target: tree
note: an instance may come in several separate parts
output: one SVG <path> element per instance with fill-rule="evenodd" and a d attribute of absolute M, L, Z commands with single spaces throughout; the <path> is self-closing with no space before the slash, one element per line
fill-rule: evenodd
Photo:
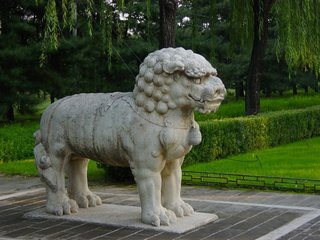
<path fill-rule="evenodd" d="M 62 38 L 70 37 L 71 31 L 73 36 L 76 28 L 77 35 L 81 38 L 85 36 L 93 36 L 94 32 L 99 32 L 100 34 L 99 45 L 102 46 L 101 50 L 107 58 L 109 70 L 111 66 L 112 57 L 114 53 L 114 44 L 121 42 L 124 35 L 127 36 L 128 30 L 135 30 L 136 27 L 129 29 L 129 21 L 122 21 L 121 18 L 127 18 L 123 15 L 128 14 L 126 11 L 131 12 L 133 7 L 137 7 L 138 11 L 136 15 L 131 14 L 128 18 L 132 18 L 140 22 L 147 22 L 146 18 L 140 12 L 140 3 L 135 1 L 131 1 L 125 6 L 123 0 L 103 1 L 105 0 L 88 0 L 84 1 L 68 0 L 48 0 L 45 7 L 46 11 L 44 17 L 45 27 L 43 35 L 42 48 L 41 47 L 42 53 L 40 59 L 41 65 L 45 65 L 49 53 L 57 50 Z M 38 1 L 39 6 L 45 4 L 44 1 Z M 145 35 L 140 32 L 136 34 Z"/>
<path fill-rule="evenodd" d="M 320 47 L 320 22 L 319 18 L 320 10 L 320 2 L 309 0 L 292 1 L 288 0 L 251 0 L 232 0 L 233 6 L 233 27 L 235 34 L 241 43 L 247 42 L 251 43 L 251 56 L 246 84 L 246 113 L 249 115 L 258 113 L 260 109 L 260 90 L 261 76 L 265 51 L 268 38 L 269 24 L 271 20 L 275 18 L 277 34 L 276 51 L 279 57 L 283 54 L 290 71 L 295 67 L 305 67 L 313 71 L 318 75 L 320 72 L 320 59 L 319 55 Z"/>
<path fill-rule="evenodd" d="M 189 4 L 194 11 L 189 14 L 192 18 L 191 35 L 193 49 L 205 55 L 212 60 L 224 61 L 226 75 L 229 67 L 235 68 L 233 59 L 241 60 L 241 71 L 237 71 L 237 79 L 235 83 L 237 95 L 241 97 L 243 82 L 245 80 L 246 98 L 246 114 L 257 114 L 260 109 L 260 93 L 262 74 L 265 68 L 264 61 L 269 35 L 270 24 L 274 24 L 276 39 L 274 43 L 274 50 L 279 61 L 283 59 L 290 71 L 297 67 L 305 67 L 307 71 L 313 71 L 318 75 L 320 70 L 318 53 L 320 44 L 319 35 L 319 18 L 318 20 L 320 2 L 312 0 L 301 0 L 297 1 L 285 0 L 233 0 L 223 1 L 191 0 L 183 1 L 163 0 L 159 2 L 160 14 L 160 36 L 159 47 L 175 46 L 175 14 Z M 83 16 L 88 16 L 88 23 L 95 21 L 99 22 L 103 45 L 109 62 L 113 54 L 114 34 L 114 26 L 110 23 L 117 22 L 115 16 L 127 9 L 123 6 L 137 5 L 140 1 L 127 1 L 115 0 L 111 1 L 95 0 L 87 0 L 82 6 L 86 6 Z M 74 19 L 71 13 L 72 7 L 63 7 L 65 0 L 49 0 L 47 6 L 45 40 L 48 46 L 56 48 L 58 40 L 57 27 L 59 23 L 58 18 L 62 18 L 62 22 L 66 22 L 65 26 L 73 26 Z M 225 22 L 226 16 L 232 19 L 230 26 L 232 30 L 227 37 L 222 35 L 215 35 L 217 32 L 215 22 L 220 22 L 217 24 L 228 26 Z M 197 15 L 200 16 L 206 5 L 209 9 L 212 17 L 208 16 L 207 22 L 201 21 L 200 33 L 195 39 L 194 34 L 197 30 Z M 230 40 L 235 49 L 229 51 L 234 52 L 223 59 L 219 54 L 220 47 Z M 141 18 L 139 10 L 137 14 L 139 23 L 149 21 L 151 15 L 154 19 L 154 14 L 150 14 L 150 5 L 156 5 L 150 0 L 146 0 L 147 18 Z M 246 44 L 251 53 L 247 75 L 244 70 L 247 63 L 244 59 L 245 54 L 243 48 Z M 154 20 L 152 24 L 148 23 L 148 34 L 150 38 L 150 27 L 156 26 Z M 97 11 L 93 6 L 98 5 L 101 10 Z M 216 6 L 224 5 L 223 11 Z M 202 52 L 197 50 L 206 48 L 210 48 Z M 137 31 L 135 37 L 140 35 Z M 221 44 L 218 48 L 215 44 Z M 187 7 L 183 10 L 189 11 Z"/>
<path fill-rule="evenodd" d="M 251 115 L 256 114 L 260 112 L 260 95 L 261 71 L 263 58 L 265 53 L 268 36 L 269 18 L 270 11 L 273 4 L 276 0 L 266 0 L 262 1 L 258 0 L 254 0 L 252 5 L 253 13 L 253 43 L 246 85 L 246 99 L 245 110 L 247 115 Z"/>
<path fill-rule="evenodd" d="M 178 1 L 176 0 L 159 0 L 160 16 L 160 30 L 159 47 L 162 48 L 171 47 L 175 47 L 176 22 L 176 14 L 178 5 Z"/>
<path fill-rule="evenodd" d="M 41 9 L 37 9 L 33 0 L 20 0 L 12 1 L 8 0 L 1 3 L 0 16 L 1 25 L 0 44 L 0 72 L 0 116 L 4 116 L 5 121 L 14 121 L 14 110 L 15 108 L 21 112 L 29 112 L 36 101 L 35 96 L 38 92 L 41 83 L 40 76 L 40 69 L 38 63 L 38 58 L 40 53 L 38 41 L 39 41 L 38 33 L 39 29 L 39 18 L 41 18 Z"/>

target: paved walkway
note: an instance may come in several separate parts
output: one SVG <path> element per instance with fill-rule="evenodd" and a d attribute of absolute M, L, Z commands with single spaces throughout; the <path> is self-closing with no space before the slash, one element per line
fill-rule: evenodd
<path fill-rule="evenodd" d="M 182 187 L 182 197 L 193 206 L 196 211 L 208 213 L 214 213 L 219 216 L 219 220 L 183 234 L 170 233 L 153 230 L 146 230 L 108 226 L 99 224 L 72 222 L 57 220 L 30 220 L 23 217 L 25 213 L 44 207 L 45 203 L 45 192 L 43 186 L 37 178 L 11 177 L 0 175 L 0 239 L 113 239 L 167 239 L 243 239 L 247 240 L 254 239 L 290 239 L 294 240 L 303 239 L 320 239 L 320 195 L 250 191 L 246 190 L 216 190 L 212 188 Z M 123 205 L 139 206 L 139 201 L 135 186 L 91 186 L 92 190 L 100 195 L 104 203 Z"/>

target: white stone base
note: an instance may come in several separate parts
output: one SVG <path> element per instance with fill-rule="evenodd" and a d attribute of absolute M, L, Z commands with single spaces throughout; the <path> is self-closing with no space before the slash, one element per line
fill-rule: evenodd
<path fill-rule="evenodd" d="M 202 213 L 196 212 L 191 216 L 177 218 L 177 222 L 168 226 L 153 227 L 153 226 L 142 223 L 140 219 L 141 209 L 140 207 L 128 206 L 109 204 L 104 204 L 97 207 L 85 209 L 81 208 L 78 213 L 70 215 L 57 216 L 46 213 L 44 208 L 38 209 L 34 211 L 24 214 L 26 218 L 49 219 L 58 219 L 72 221 L 76 221 L 90 223 L 95 223 L 108 225 L 120 227 L 126 227 L 144 229 L 151 229 L 159 231 L 163 231 L 177 233 L 183 233 L 201 226 L 218 219 L 218 216 L 214 214 Z"/>

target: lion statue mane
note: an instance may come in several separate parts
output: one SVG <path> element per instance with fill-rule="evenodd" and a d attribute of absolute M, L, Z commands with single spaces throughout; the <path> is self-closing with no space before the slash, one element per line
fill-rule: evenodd
<path fill-rule="evenodd" d="M 55 102 L 46 109 L 41 118 L 40 128 L 34 135 L 36 144 L 34 150 L 36 165 L 40 176 L 46 186 L 47 194 L 47 200 L 46 209 L 48 213 L 59 215 L 77 213 L 79 207 L 85 208 L 101 205 L 101 198 L 88 189 L 87 170 L 88 159 L 93 159 L 101 163 L 106 163 L 117 166 L 130 166 L 137 185 L 141 204 L 141 218 L 142 222 L 156 226 L 167 225 L 176 221 L 178 217 L 187 216 L 193 214 L 193 208 L 182 200 L 180 195 L 182 174 L 181 167 L 185 156 L 193 146 L 201 143 L 201 134 L 198 125 L 194 119 L 194 110 L 203 113 L 208 113 L 216 111 L 224 97 L 226 90 L 215 69 L 201 56 L 183 48 L 165 48 L 151 53 L 146 57 L 140 67 L 133 92 L 125 93 L 101 93 L 79 94 L 66 97 Z M 65 172 L 68 176 L 69 184 L 65 191 Z"/>

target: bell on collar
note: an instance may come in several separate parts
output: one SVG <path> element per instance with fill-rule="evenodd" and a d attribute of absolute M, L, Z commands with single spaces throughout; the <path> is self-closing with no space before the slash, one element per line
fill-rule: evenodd
<path fill-rule="evenodd" d="M 195 146 L 196 145 L 200 144 L 201 140 L 202 140 L 202 136 L 199 128 L 197 128 L 193 126 L 189 129 L 188 140 L 188 144 L 191 145 Z"/>

